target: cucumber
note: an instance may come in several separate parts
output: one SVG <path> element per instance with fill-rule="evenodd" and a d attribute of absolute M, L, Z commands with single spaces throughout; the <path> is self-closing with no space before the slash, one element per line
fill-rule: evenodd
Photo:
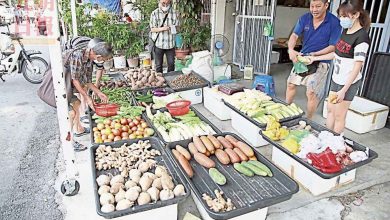
<path fill-rule="evenodd" d="M 225 176 L 219 171 L 215 168 L 210 168 L 209 170 L 209 174 L 213 181 L 219 185 L 225 185 L 227 181 Z"/>
<path fill-rule="evenodd" d="M 252 164 L 266 172 L 268 176 L 272 177 L 273 175 L 272 171 L 265 165 L 262 163 L 258 161 L 254 160 L 247 162 L 251 164 Z"/>
<path fill-rule="evenodd" d="M 236 170 L 240 173 L 250 177 L 254 176 L 254 172 L 253 172 L 249 169 L 247 168 L 243 165 L 239 163 L 234 163 L 234 165 L 233 165 Z"/>
<path fill-rule="evenodd" d="M 258 167 L 248 162 L 242 162 L 241 164 L 252 171 L 253 172 L 257 175 L 262 176 L 266 176 L 268 175 L 267 172 L 266 172 Z"/>

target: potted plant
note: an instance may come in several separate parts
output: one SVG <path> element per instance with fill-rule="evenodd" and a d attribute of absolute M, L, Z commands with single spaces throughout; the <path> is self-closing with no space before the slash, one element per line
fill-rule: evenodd
<path fill-rule="evenodd" d="M 191 49 L 193 52 L 205 50 L 209 50 L 210 48 L 211 33 L 211 29 L 209 25 L 205 25 L 205 24 L 198 27 L 198 30 L 195 34 L 192 39 Z"/>
<path fill-rule="evenodd" d="M 132 41 L 130 47 L 126 50 L 126 54 L 127 60 L 129 67 L 133 68 L 139 66 L 139 54 L 144 51 L 144 46 L 143 41 L 141 37 L 137 37 L 137 39 Z"/>
<path fill-rule="evenodd" d="M 182 40 L 182 46 L 176 49 L 176 57 L 179 59 L 185 58 L 190 52 L 190 49 L 194 39 L 195 35 L 198 30 L 199 25 L 201 21 L 201 14 L 203 7 L 202 2 L 198 0 L 181 0 L 176 3 L 176 8 L 179 14 L 179 18 L 181 23 L 180 26 L 180 33 Z"/>

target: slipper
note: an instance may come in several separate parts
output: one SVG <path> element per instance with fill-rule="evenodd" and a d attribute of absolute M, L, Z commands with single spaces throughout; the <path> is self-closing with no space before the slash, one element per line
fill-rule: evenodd
<path fill-rule="evenodd" d="M 76 141 L 73 143 L 73 145 L 74 151 L 78 152 L 83 151 L 87 149 L 87 147 L 83 145 Z"/>
<path fill-rule="evenodd" d="M 74 136 L 77 137 L 81 137 L 82 136 L 90 133 L 90 129 L 86 127 L 84 127 L 84 132 L 80 133 L 74 133 Z"/>
<path fill-rule="evenodd" d="M 80 120 L 82 123 L 89 124 L 90 123 L 89 118 L 88 116 L 84 116 L 80 118 Z"/>

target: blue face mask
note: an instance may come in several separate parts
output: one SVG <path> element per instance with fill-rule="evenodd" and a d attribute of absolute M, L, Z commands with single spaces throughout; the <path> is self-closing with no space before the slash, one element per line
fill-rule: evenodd
<path fill-rule="evenodd" d="M 345 29 L 347 29 L 352 28 L 353 24 L 353 22 L 351 18 L 343 17 L 341 17 L 340 20 L 340 25 Z"/>

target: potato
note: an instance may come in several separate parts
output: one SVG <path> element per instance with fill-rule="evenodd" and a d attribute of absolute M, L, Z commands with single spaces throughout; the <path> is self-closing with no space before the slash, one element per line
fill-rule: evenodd
<path fill-rule="evenodd" d="M 110 193 L 103 193 L 100 197 L 100 204 L 103 205 L 110 204 L 114 204 L 115 200 L 114 196 Z"/>
<path fill-rule="evenodd" d="M 235 153 L 239 156 L 241 161 L 247 161 L 249 160 L 248 156 L 244 153 L 238 148 L 235 148 L 233 149 Z"/>
<path fill-rule="evenodd" d="M 130 200 L 124 199 L 120 201 L 119 201 L 116 206 L 116 210 L 121 211 L 119 210 L 124 210 L 130 208 L 132 206 L 133 206 L 134 203 L 129 201 Z"/>
<path fill-rule="evenodd" d="M 225 151 L 228 155 L 232 164 L 241 162 L 241 160 L 239 156 L 237 154 L 233 149 L 228 148 L 226 149 L 225 150 Z"/>
<path fill-rule="evenodd" d="M 142 176 L 139 182 L 139 184 L 141 187 L 142 191 L 144 191 L 144 192 L 148 190 L 152 184 L 153 180 L 147 176 Z"/>
<path fill-rule="evenodd" d="M 115 183 L 115 184 L 111 186 L 110 191 L 111 194 L 117 194 L 120 190 L 124 188 L 124 187 L 123 183 Z"/>
<path fill-rule="evenodd" d="M 188 160 L 182 155 L 180 155 L 178 160 L 180 164 L 183 168 L 187 175 L 191 178 L 193 177 L 194 173 L 192 168 Z"/>
<path fill-rule="evenodd" d="M 142 192 L 139 196 L 137 200 L 138 204 L 138 205 L 142 205 L 147 204 L 151 202 L 151 195 L 150 197 L 149 193 L 145 192 Z"/>
<path fill-rule="evenodd" d="M 170 175 L 164 174 L 161 178 L 161 180 L 162 188 L 165 189 L 173 190 L 174 188 L 174 184 L 172 180 L 172 177 L 168 176 Z"/>
<path fill-rule="evenodd" d="M 190 142 L 192 143 L 189 143 L 188 148 L 192 155 L 195 155 L 193 154 L 198 153 L 198 151 L 196 147 L 195 148 L 194 143 Z"/>
<path fill-rule="evenodd" d="M 125 196 L 126 200 L 127 198 L 128 200 L 133 202 L 137 200 L 139 195 L 139 193 L 137 189 L 135 188 L 130 188 L 130 189 L 126 191 Z"/>
<path fill-rule="evenodd" d="M 218 149 L 222 149 L 223 148 L 222 145 L 215 136 L 211 135 L 208 135 L 207 137 L 212 143 L 214 147 L 214 148 Z"/>
<path fill-rule="evenodd" d="M 110 176 L 106 175 L 100 175 L 96 180 L 96 181 L 99 187 L 100 186 L 107 185 L 109 184 L 111 179 Z"/>
<path fill-rule="evenodd" d="M 125 185 L 126 190 L 127 190 L 132 187 L 137 186 L 137 183 L 131 180 L 130 180 L 126 182 Z"/>
<path fill-rule="evenodd" d="M 179 145 L 176 145 L 176 150 L 182 154 L 185 158 L 185 159 L 189 160 L 191 159 L 191 155 L 188 150 L 183 147 Z"/>
<path fill-rule="evenodd" d="M 124 199 L 126 199 L 125 194 L 126 193 L 122 188 L 115 196 L 115 201 L 118 202 Z"/>
<path fill-rule="evenodd" d="M 99 187 L 98 194 L 101 195 L 104 193 L 109 193 L 110 191 L 110 187 L 106 185 L 101 185 L 103 186 Z"/>
<path fill-rule="evenodd" d="M 175 195 L 174 195 L 173 191 L 168 189 L 165 189 L 161 191 L 160 194 L 160 200 L 163 201 L 171 199 L 173 199 Z"/>
<path fill-rule="evenodd" d="M 222 146 L 225 148 L 233 149 L 234 147 L 230 142 L 223 137 L 222 136 L 218 136 L 217 139 L 217 140 L 221 142 Z"/>
<path fill-rule="evenodd" d="M 217 149 L 215 152 L 215 154 L 218 159 L 222 164 L 226 165 L 230 163 L 230 159 L 227 153 L 224 151 L 220 149 Z"/>
<path fill-rule="evenodd" d="M 104 213 L 109 213 L 115 211 L 115 206 L 112 204 L 106 204 L 101 207 L 101 211 Z"/>
<path fill-rule="evenodd" d="M 156 187 L 157 189 L 162 190 L 161 178 L 158 178 L 154 180 L 152 184 L 152 187 Z"/>
<path fill-rule="evenodd" d="M 212 154 L 216 153 L 215 152 L 215 149 L 211 141 L 205 136 L 201 136 L 200 138 L 202 142 L 208 151 Z"/>
<path fill-rule="evenodd" d="M 251 157 L 255 156 L 254 155 L 254 151 L 246 144 L 243 142 L 239 141 L 237 142 L 237 146 L 246 156 Z"/>
<path fill-rule="evenodd" d="M 122 183 L 123 185 L 124 181 L 124 177 L 120 175 L 117 175 L 115 176 L 111 179 L 110 184 L 112 186 L 116 184 L 114 183 Z"/>
<path fill-rule="evenodd" d="M 164 173 L 167 174 L 168 174 L 167 169 L 163 166 L 157 166 L 155 170 L 155 174 L 157 178 L 161 177 Z"/>
<path fill-rule="evenodd" d="M 174 189 L 173 191 L 175 196 L 177 197 L 180 196 L 185 195 L 185 189 L 183 185 L 182 184 L 178 184 Z"/>
<path fill-rule="evenodd" d="M 195 146 L 198 151 L 198 152 L 203 154 L 206 153 L 207 150 L 200 138 L 196 136 L 193 137 L 193 142 Z"/>
<path fill-rule="evenodd" d="M 150 196 L 152 201 L 157 202 L 159 200 L 159 196 L 160 192 L 159 189 L 156 188 L 156 187 L 152 187 L 148 189 L 147 192 L 147 194 L 148 192 Z"/>
<path fill-rule="evenodd" d="M 194 159 L 201 165 L 207 168 L 211 168 L 215 167 L 215 162 L 209 158 L 205 155 L 200 153 L 196 153 L 195 155 L 194 153 Z"/>

